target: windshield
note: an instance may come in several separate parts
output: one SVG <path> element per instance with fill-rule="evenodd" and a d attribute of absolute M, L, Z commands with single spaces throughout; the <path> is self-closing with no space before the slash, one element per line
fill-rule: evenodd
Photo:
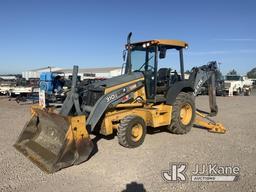
<path fill-rule="evenodd" d="M 240 76 L 226 76 L 226 80 L 233 81 L 237 81 L 241 80 Z"/>
<path fill-rule="evenodd" d="M 154 58 L 155 54 L 154 47 L 145 48 L 145 49 L 140 47 L 136 48 L 136 47 L 132 49 L 131 53 L 131 57 L 132 71 L 144 71 L 149 69 L 153 69 L 154 67 Z"/>

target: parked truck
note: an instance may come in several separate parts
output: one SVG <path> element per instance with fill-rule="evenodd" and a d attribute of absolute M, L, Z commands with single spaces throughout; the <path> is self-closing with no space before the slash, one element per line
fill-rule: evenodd
<path fill-rule="evenodd" d="M 251 94 L 252 86 L 252 81 L 245 77 L 238 75 L 226 75 L 224 83 L 225 91 L 224 91 L 226 95 L 231 96 L 235 95 L 239 95 L 244 94 L 245 96 L 249 96 Z"/>

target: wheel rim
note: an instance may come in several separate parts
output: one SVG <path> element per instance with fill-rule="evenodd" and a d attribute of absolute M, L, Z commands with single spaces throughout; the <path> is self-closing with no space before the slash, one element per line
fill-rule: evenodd
<path fill-rule="evenodd" d="M 143 133 L 143 129 L 142 125 L 137 123 L 138 124 L 135 124 L 132 128 L 132 140 L 135 142 L 139 141 L 141 138 Z"/>
<path fill-rule="evenodd" d="M 192 118 L 192 112 L 193 114 L 192 106 L 190 104 L 187 104 L 183 105 L 180 111 L 180 119 L 183 125 L 188 125 L 190 122 Z"/>

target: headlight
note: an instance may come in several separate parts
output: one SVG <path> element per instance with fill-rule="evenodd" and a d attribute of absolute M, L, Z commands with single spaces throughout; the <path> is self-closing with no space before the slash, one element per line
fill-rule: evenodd
<path fill-rule="evenodd" d="M 144 48 L 149 47 L 150 46 L 150 42 L 146 42 L 148 43 L 145 43 L 141 46 Z"/>

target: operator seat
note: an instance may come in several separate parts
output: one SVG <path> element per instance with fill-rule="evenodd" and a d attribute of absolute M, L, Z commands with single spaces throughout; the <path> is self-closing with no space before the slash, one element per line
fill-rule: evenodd
<path fill-rule="evenodd" d="M 157 79 L 157 94 L 165 94 L 169 86 L 170 82 L 170 75 L 171 69 L 169 68 L 161 68 L 158 70 Z"/>
<path fill-rule="evenodd" d="M 181 77 L 177 72 L 176 70 L 172 72 L 171 73 L 170 83 L 173 84 L 177 82 L 177 81 L 181 81 Z"/>

